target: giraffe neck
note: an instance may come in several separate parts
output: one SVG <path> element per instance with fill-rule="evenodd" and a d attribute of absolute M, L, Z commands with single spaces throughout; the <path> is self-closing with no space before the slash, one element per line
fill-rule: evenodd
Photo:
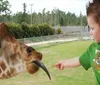
<path fill-rule="evenodd" d="M 18 56 L 14 58 L 13 59 L 13 55 L 12 57 L 7 57 L 7 58 L 3 55 L 1 56 L 0 57 L 0 78 L 8 78 L 16 75 L 24 71 L 25 71 L 24 66 L 22 59 L 21 60 L 19 56 Z"/>

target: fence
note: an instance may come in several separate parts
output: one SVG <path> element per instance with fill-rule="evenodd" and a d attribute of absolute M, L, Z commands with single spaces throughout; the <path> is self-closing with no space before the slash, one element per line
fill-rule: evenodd
<path fill-rule="evenodd" d="M 49 43 L 63 42 L 73 41 L 78 40 L 84 40 L 91 39 L 88 32 L 82 32 L 78 33 L 69 33 L 65 34 L 53 35 L 46 36 L 34 37 L 28 38 L 18 39 L 19 41 L 24 43 L 30 46 L 35 45 L 37 45 Z"/>

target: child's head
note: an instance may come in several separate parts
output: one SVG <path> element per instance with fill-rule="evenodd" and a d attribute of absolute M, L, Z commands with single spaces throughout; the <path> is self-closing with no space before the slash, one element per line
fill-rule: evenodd
<path fill-rule="evenodd" d="M 86 8 L 87 16 L 88 26 L 89 24 L 90 30 L 90 34 L 97 43 L 100 43 L 100 0 L 93 0 L 93 2 L 89 2 L 89 3 Z"/>
<path fill-rule="evenodd" d="M 100 0 L 93 0 L 93 2 L 88 2 L 90 3 L 86 6 L 86 10 L 87 16 L 88 16 L 92 15 L 94 19 L 96 22 L 96 23 L 100 22 Z"/>

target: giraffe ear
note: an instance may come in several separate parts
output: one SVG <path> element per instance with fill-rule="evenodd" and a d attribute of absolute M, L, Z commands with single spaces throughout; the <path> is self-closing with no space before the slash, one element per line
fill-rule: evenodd
<path fill-rule="evenodd" d="M 8 31 L 7 26 L 5 23 L 0 23 L 0 41 L 6 36 L 8 35 Z"/>

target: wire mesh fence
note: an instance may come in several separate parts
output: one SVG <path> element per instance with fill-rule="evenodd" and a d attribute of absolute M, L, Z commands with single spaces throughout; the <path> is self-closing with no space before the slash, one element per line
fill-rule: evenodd
<path fill-rule="evenodd" d="M 37 42 L 37 44 L 50 43 L 58 42 L 62 42 L 66 41 L 64 42 L 68 41 L 79 40 L 84 40 L 91 39 L 90 35 L 89 37 L 89 32 L 79 32 L 77 33 L 70 33 L 55 35 L 42 36 L 36 37 L 32 37 L 28 38 L 18 39 L 19 41 L 24 43 L 26 44 L 30 44 L 34 45 L 32 44 L 36 45 Z"/>

